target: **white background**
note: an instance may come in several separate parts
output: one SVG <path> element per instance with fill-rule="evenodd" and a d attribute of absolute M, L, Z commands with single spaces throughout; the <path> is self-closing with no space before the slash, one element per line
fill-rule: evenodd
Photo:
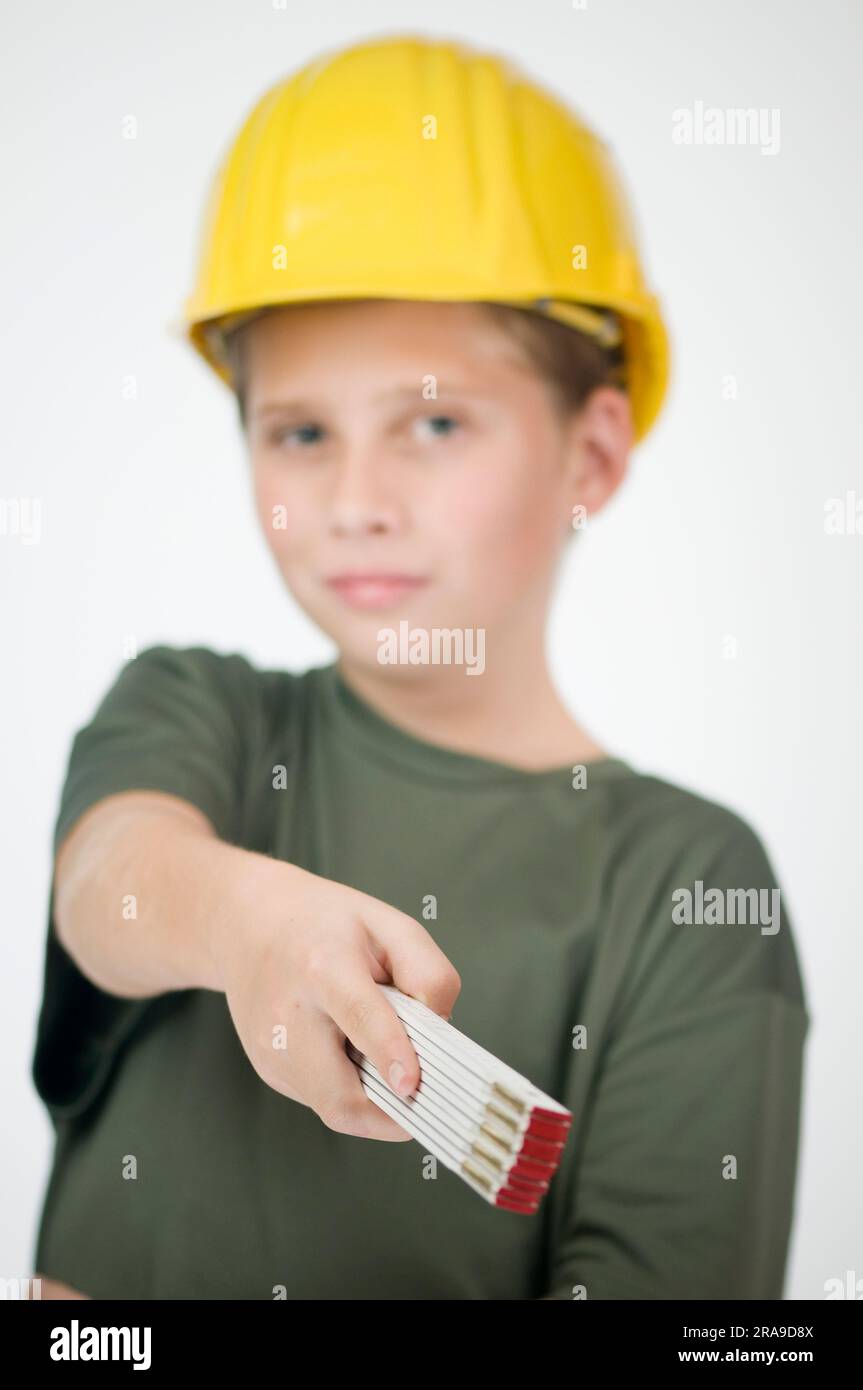
<path fill-rule="evenodd" d="M 771 853 L 792 915 L 813 1023 L 808 1042 L 803 1140 L 787 1297 L 823 1299 L 825 1280 L 863 1274 L 860 1075 L 861 629 L 862 535 L 825 535 L 824 503 L 863 486 L 860 449 L 861 31 L 855 3 L 729 0 L 590 0 L 586 8 L 558 3 L 323 3 L 275 9 L 263 0 L 160 0 L 136 7 L 102 2 L 7 9 L 2 30 L 5 224 L 2 231 L 3 446 L 0 497 L 41 499 L 40 543 L 1 534 L 2 594 L 2 1127 L 0 1150 L 0 1276 L 28 1275 L 52 1132 L 28 1076 L 41 988 L 51 832 L 71 738 L 121 668 L 124 639 L 204 644 L 298 671 L 336 654 L 283 591 L 255 527 L 231 396 L 168 329 L 190 285 L 202 201 L 217 159 L 263 88 L 325 48 L 376 33 L 413 31 L 462 38 L 513 56 L 575 106 L 612 144 L 635 201 L 650 273 L 666 309 L 675 351 L 673 387 L 661 423 L 634 457 L 631 478 L 568 561 L 550 631 L 554 669 L 572 710 L 607 747 L 638 765 L 730 805 L 749 819 Z M 679 146 L 671 141 L 672 111 L 695 104 L 779 109 L 781 146 L 773 157 L 752 146 Z M 122 139 L 122 120 L 137 118 L 138 139 Z M 137 400 L 121 394 L 128 373 L 137 378 Z M 737 378 L 737 400 L 722 398 L 727 376 Z M 738 641 L 737 659 L 722 658 L 727 635 Z"/>

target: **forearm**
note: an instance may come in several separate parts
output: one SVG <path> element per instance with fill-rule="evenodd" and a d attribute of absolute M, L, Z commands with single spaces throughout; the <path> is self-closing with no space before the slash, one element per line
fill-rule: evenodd
<path fill-rule="evenodd" d="M 85 975 L 105 991 L 125 997 L 144 997 L 184 988 L 222 989 L 221 958 L 226 934 L 240 929 L 243 912 L 253 909 L 257 880 L 273 867 L 274 861 L 223 842 L 193 808 L 164 809 L 155 798 L 113 798 L 93 809 L 86 824 L 75 827 L 61 848 L 56 867 L 54 912 L 59 939 Z"/>

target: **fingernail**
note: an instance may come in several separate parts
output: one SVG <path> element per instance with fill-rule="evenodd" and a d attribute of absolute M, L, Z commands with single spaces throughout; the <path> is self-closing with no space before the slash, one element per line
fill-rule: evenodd
<path fill-rule="evenodd" d="M 392 1062 L 389 1068 L 389 1079 L 392 1089 L 402 1094 L 407 1094 L 411 1087 L 406 1082 L 406 1074 L 404 1066 L 397 1060 Z"/>

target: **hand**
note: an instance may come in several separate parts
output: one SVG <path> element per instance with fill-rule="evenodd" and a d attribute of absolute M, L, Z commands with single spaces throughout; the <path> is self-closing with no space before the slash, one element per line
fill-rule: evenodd
<path fill-rule="evenodd" d="M 73 1299 L 78 1300 L 89 1299 L 88 1295 L 81 1293 L 62 1282 L 37 1273 L 32 1278 L 30 1284 L 31 1292 L 29 1296 L 31 1301 L 35 1301 L 32 1292 L 34 1281 L 41 1280 L 40 1295 L 41 1300 L 64 1300 Z"/>
<path fill-rule="evenodd" d="M 383 1077 L 404 1096 L 412 1092 L 420 1080 L 419 1062 L 403 1025 L 378 985 L 389 982 L 448 1019 L 462 984 L 458 973 L 425 929 L 415 919 L 369 895 L 280 861 L 255 855 L 255 863 L 240 864 L 237 903 L 225 914 L 212 944 L 218 972 L 237 1034 L 256 1073 L 277 1092 L 312 1109 L 329 1129 L 361 1137 L 400 1142 L 412 1137 L 365 1095 L 357 1068 L 345 1052 L 346 1037 L 377 1066 Z M 399 1066 L 402 1070 L 402 1087 L 397 1087 Z"/>

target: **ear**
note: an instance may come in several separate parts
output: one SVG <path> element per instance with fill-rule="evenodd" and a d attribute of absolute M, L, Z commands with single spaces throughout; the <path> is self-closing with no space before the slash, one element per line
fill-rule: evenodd
<path fill-rule="evenodd" d="M 571 483 L 571 501 L 573 506 L 582 505 L 589 516 L 598 512 L 616 491 L 626 475 L 630 453 L 634 442 L 634 428 L 629 397 L 619 389 L 609 386 L 595 388 L 570 424 L 567 451 L 567 462 Z"/>

